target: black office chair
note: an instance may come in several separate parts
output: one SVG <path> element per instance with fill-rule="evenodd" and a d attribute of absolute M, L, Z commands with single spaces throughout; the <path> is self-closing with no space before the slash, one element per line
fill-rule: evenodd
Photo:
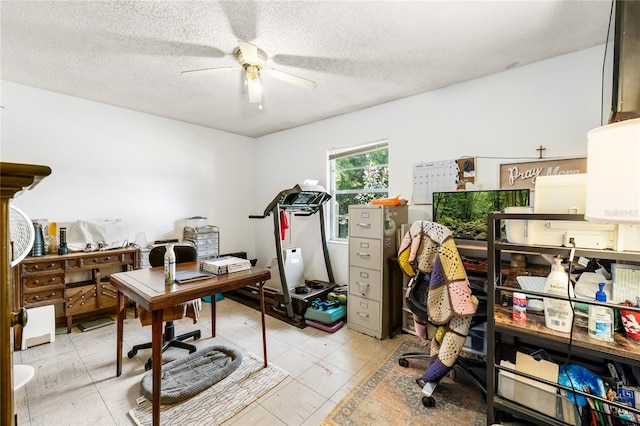
<path fill-rule="evenodd" d="M 176 307 L 175 311 L 165 309 L 163 316 L 165 319 L 165 324 L 163 336 L 163 344 L 161 350 L 163 352 L 170 347 L 175 347 L 185 349 L 192 353 L 197 350 L 197 346 L 182 341 L 192 337 L 197 341 L 201 336 L 201 331 L 197 330 L 175 336 L 175 331 L 174 320 L 177 314 L 182 312 L 181 316 L 184 317 L 184 307 L 181 305 Z M 176 263 L 188 262 L 197 260 L 197 252 L 195 247 L 186 245 L 174 245 L 174 250 L 176 258 Z M 152 267 L 163 266 L 164 262 L 165 246 L 157 246 L 152 248 L 149 254 L 149 262 Z M 144 344 L 134 345 L 128 353 L 128 358 L 133 358 L 140 349 L 150 349 L 153 343 L 149 342 Z M 152 365 L 152 360 L 150 357 L 145 365 L 145 370 L 151 369 Z M 140 316 L 144 326 L 143 315 Z"/>
<path fill-rule="evenodd" d="M 412 281 L 406 300 L 407 306 L 422 325 L 428 323 L 428 315 L 427 308 L 424 303 L 427 299 L 427 294 L 429 290 L 429 283 L 430 275 L 419 272 Z M 468 377 L 486 398 L 486 361 L 482 359 L 465 358 L 458 356 L 450 372 L 461 371 L 466 373 Z M 472 285 L 472 293 L 475 295 L 479 302 L 476 312 L 471 321 L 470 329 L 487 322 L 487 300 L 486 291 Z M 404 353 L 398 360 L 399 366 L 408 367 L 410 359 L 416 359 L 429 360 L 431 357 L 429 353 L 423 352 Z M 431 407 L 435 405 L 435 399 L 431 396 L 422 396 L 422 402 L 425 407 Z M 420 377 L 416 381 L 421 387 L 425 385 Z"/>

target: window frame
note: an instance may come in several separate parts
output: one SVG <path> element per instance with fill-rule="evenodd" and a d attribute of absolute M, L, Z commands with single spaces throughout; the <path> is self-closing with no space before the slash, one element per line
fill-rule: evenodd
<path fill-rule="evenodd" d="M 379 194 L 383 197 L 388 197 L 389 191 L 388 185 L 389 163 L 389 144 L 388 139 L 384 139 L 339 149 L 333 149 L 328 152 L 327 159 L 329 190 L 331 197 L 330 206 L 327 219 L 331 242 L 348 242 L 348 230 L 346 237 L 340 237 L 340 227 L 339 222 L 340 218 L 346 216 L 340 214 L 337 195 L 347 194 L 370 193 Z M 387 150 L 387 163 L 383 165 L 378 165 L 386 168 L 387 178 L 387 188 L 376 189 L 354 188 L 339 190 L 336 189 L 336 160 L 343 158 L 381 150 Z M 348 225 L 348 215 L 347 217 L 347 227 Z M 354 171 L 359 168 L 353 168 Z"/>

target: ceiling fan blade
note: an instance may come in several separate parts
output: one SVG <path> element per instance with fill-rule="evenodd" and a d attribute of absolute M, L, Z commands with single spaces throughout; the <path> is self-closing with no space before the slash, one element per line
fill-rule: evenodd
<path fill-rule="evenodd" d="M 259 64 L 258 48 L 257 46 L 247 42 L 239 41 L 238 44 L 243 57 L 244 61 L 253 64 Z"/>
<path fill-rule="evenodd" d="M 207 72 L 212 73 L 210 72 L 228 71 L 226 72 L 233 71 L 237 71 L 240 69 L 236 67 L 214 67 L 216 68 L 211 68 L 197 69 L 182 71 L 181 74 L 182 75 L 190 73 L 203 72 Z"/>
<path fill-rule="evenodd" d="M 291 83 L 304 88 L 311 89 L 317 89 L 317 83 L 311 80 L 298 76 L 282 71 L 273 68 L 269 68 L 264 70 L 268 71 L 268 72 L 274 77 L 289 83 Z"/>

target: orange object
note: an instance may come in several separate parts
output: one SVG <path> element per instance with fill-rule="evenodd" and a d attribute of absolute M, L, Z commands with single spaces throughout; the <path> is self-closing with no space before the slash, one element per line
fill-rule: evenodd
<path fill-rule="evenodd" d="M 387 198 L 375 199 L 370 202 L 371 205 L 382 205 L 399 206 L 403 206 L 408 204 L 408 201 L 404 199 L 399 198 L 399 196 L 398 196 L 391 198 Z"/>

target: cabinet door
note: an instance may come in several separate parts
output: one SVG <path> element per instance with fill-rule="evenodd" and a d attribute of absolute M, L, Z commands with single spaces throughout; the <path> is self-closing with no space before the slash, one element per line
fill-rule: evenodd
<path fill-rule="evenodd" d="M 382 209 L 378 208 L 350 208 L 349 227 L 349 237 L 382 238 Z"/>
<path fill-rule="evenodd" d="M 81 286 L 69 288 L 65 289 L 65 312 L 67 317 L 83 313 L 91 312 L 97 309 L 97 284 L 90 284 Z"/>
<path fill-rule="evenodd" d="M 108 282 L 102 282 L 99 284 L 98 305 L 98 309 L 103 309 L 117 306 L 117 290 Z"/>

